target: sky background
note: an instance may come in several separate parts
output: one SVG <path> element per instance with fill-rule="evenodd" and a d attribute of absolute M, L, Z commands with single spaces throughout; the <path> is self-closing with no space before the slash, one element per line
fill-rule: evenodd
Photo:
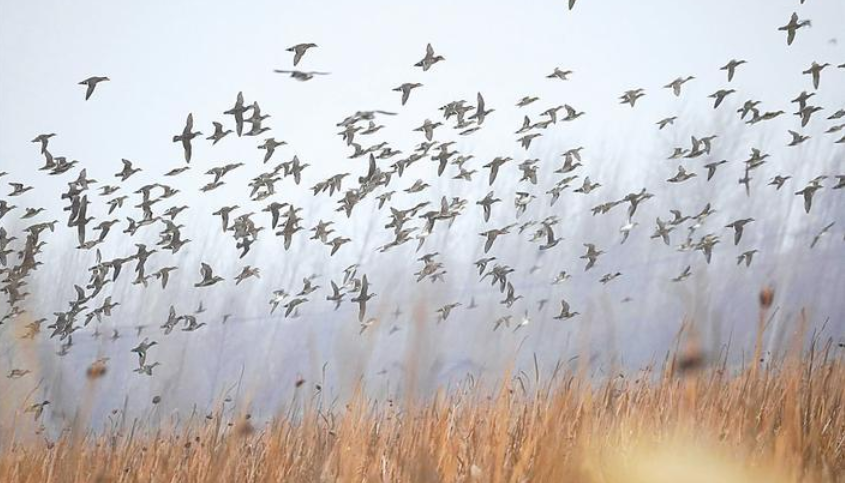
<path fill-rule="evenodd" d="M 111 289 L 122 305 L 100 330 L 120 329 L 122 338 L 112 343 L 80 333 L 70 356 L 58 358 L 53 340 L 23 346 L 12 326 L 0 327 L 0 368 L 38 367 L 38 378 L 15 380 L 14 393 L 26 398 L 34 388 L 69 414 L 80 394 L 85 366 L 100 355 L 110 357 L 112 370 L 100 384 L 102 392 L 131 395 L 140 411 L 152 395 L 167 393 L 166 411 L 209 403 L 245 373 L 250 403 L 270 413 L 299 377 L 319 380 L 325 362 L 333 390 L 348 391 L 362 374 L 379 391 L 413 386 L 426 390 L 469 373 L 496 376 L 511 363 L 520 366 L 537 354 L 547 367 L 582 353 L 594 358 L 597 367 L 641 367 L 670 348 L 682 320 L 693 320 L 714 348 L 731 338 L 739 358 L 753 335 L 757 293 L 764 284 L 775 284 L 779 298 L 774 327 L 787 334 L 805 307 L 810 323 L 842 338 L 845 191 L 820 190 L 809 216 L 794 193 L 817 175 L 845 174 L 845 144 L 834 144 L 826 117 L 845 106 L 845 69 L 827 68 L 812 104 L 825 107 L 802 132 L 813 137 L 797 148 L 787 148 L 788 130 L 801 127 L 793 115 L 748 128 L 733 113 L 745 99 L 760 99 L 762 111 L 795 111 L 789 100 L 813 85 L 802 73 L 813 61 L 845 64 L 845 3 L 829 0 L 655 1 L 582 0 L 569 12 L 565 1 L 293 2 L 0 2 L 0 171 L 6 171 L 0 198 L 6 200 L 7 182 L 23 182 L 37 187 L 14 204 L 48 208 L 39 220 L 64 219 L 59 196 L 76 173 L 55 177 L 36 171 L 43 161 L 31 139 L 41 132 L 55 132 L 50 151 L 79 161 L 92 177 L 112 184 L 123 157 L 145 170 L 125 184 L 126 191 L 161 179 L 161 174 L 184 163 L 180 146 L 171 142 L 191 111 L 197 128 L 209 136 L 214 120 L 233 128 L 229 110 L 239 91 L 269 114 L 270 135 L 289 143 L 275 153 L 275 163 L 297 156 L 310 164 L 299 187 L 286 178 L 276 199 L 304 207 L 306 229 L 321 219 L 337 221 L 337 232 L 354 240 L 329 260 L 327 249 L 299 237 L 287 253 L 267 231 L 246 258 L 238 261 L 232 237 L 223 235 L 212 212 L 227 203 L 259 211 L 246 197 L 246 181 L 265 170 L 258 139 L 228 137 L 215 146 L 196 141 L 191 171 L 173 182 L 184 191 L 172 203 L 192 206 L 181 221 L 192 242 L 176 257 L 151 258 L 148 272 L 169 264 L 180 265 L 167 290 L 137 288 L 124 279 Z M 467 198 L 470 206 L 450 230 L 439 229 L 418 254 L 411 245 L 378 256 L 374 249 L 393 238 L 382 227 L 389 219 L 367 199 L 349 220 L 333 212 L 336 198 L 312 198 L 307 188 L 335 173 L 350 172 L 345 189 L 367 170 L 364 158 L 352 160 L 335 124 L 359 109 L 384 109 L 400 115 L 378 119 L 388 126 L 367 142 L 385 141 L 408 154 L 424 138 L 411 130 L 427 119 L 440 120 L 439 107 L 458 98 L 473 102 L 478 91 L 495 111 L 477 134 L 462 138 L 448 126 L 437 130 L 438 141 L 454 140 L 480 171 L 472 185 L 435 176 L 428 162 L 418 163 L 390 188 L 400 190 L 423 178 L 434 186 L 420 197 L 396 195 L 394 205 L 405 207 L 443 195 Z M 541 256 L 525 236 L 508 235 L 492 253 L 517 269 L 512 280 L 525 299 L 505 311 L 498 292 L 478 282 L 472 262 L 481 256 L 478 232 L 514 221 L 512 198 L 518 179 L 515 165 L 501 174 L 496 193 L 510 193 L 486 225 L 475 202 L 488 191 L 481 166 L 497 155 L 541 159 L 543 176 L 533 192 L 541 195 L 554 180 L 562 151 L 584 145 L 583 172 L 604 186 L 588 198 L 567 193 L 555 207 L 538 198 L 520 221 L 558 215 L 563 246 Z M 350 263 L 360 263 L 378 294 L 370 309 L 380 325 L 361 336 L 352 304 L 334 313 L 322 290 L 297 319 L 270 318 L 267 302 L 273 289 L 299 290 L 302 278 L 314 274 L 324 288 Z M 75 235 L 60 223 L 30 284 L 27 308 L 38 318 L 63 309 L 93 262 L 93 253 L 75 251 Z M 699 252 L 681 253 L 649 238 L 657 215 L 667 220 L 670 208 L 696 213 L 709 201 L 717 210 L 704 230 L 723 237 L 709 266 Z M 513 140 L 525 114 L 537 121 L 542 110 L 566 102 L 587 113 L 582 120 L 552 127 L 525 152 Z M 636 214 L 639 225 L 625 245 L 618 245 L 624 209 L 594 218 L 588 209 L 644 187 L 657 195 Z M 700 177 L 671 188 L 663 181 L 677 172 L 677 162 L 665 160 L 674 147 L 717 133 L 713 157 L 683 162 Z M 165 338 L 158 332 L 172 303 L 184 314 L 202 301 L 207 308 L 204 330 Z M 449 271 L 445 284 L 414 284 L 411 274 L 422 266 L 415 258 L 426 251 L 439 251 Z M 147 335 L 161 341 L 151 354 L 164 364 L 152 379 L 130 373 L 136 357 L 128 351 Z M 302 42 L 316 42 L 297 68 L 332 72 L 302 84 L 272 71 L 292 67 L 287 47 Z M 750 199 L 736 182 L 753 146 L 771 154 L 770 162 L 758 172 Z M 239 160 L 247 165 L 226 178 L 227 185 L 207 195 L 199 194 L 207 168 Z M 114 233 L 102 248 L 105 258 L 130 255 L 138 242 L 156 243 L 155 229 L 130 241 Z M 230 283 L 208 289 L 194 290 L 200 261 L 210 262 Z M 780 27 L 794 12 L 813 21 L 789 48 Z M 491 331 L 492 321 L 505 314 L 519 317 L 527 311 L 533 322 L 521 331 Z M 584 275 L 580 256 L 587 241 L 609 251 L 597 268 Z M 748 215 L 756 218 L 737 248 L 723 225 Z M 447 59 L 426 72 L 414 67 L 429 42 Z M 235 287 L 230 280 L 246 263 L 262 267 L 262 278 Z M 550 320 L 563 296 L 582 316 L 565 322 Z M 79 81 L 93 75 L 110 76 L 86 103 Z M 435 308 L 455 300 L 464 303 L 445 324 L 434 323 Z M 405 82 L 422 82 L 405 107 L 391 89 Z M 635 109 L 619 104 L 618 96 L 633 87 L 647 90 Z M 732 58 L 748 59 L 729 86 L 720 67 Z M 678 99 L 662 86 L 678 76 L 695 75 Z M 727 86 L 739 91 L 714 112 L 708 95 Z M 736 255 L 752 247 L 761 250 L 750 269 L 735 266 Z M 730 160 L 708 184 L 702 164 L 717 158 Z M 813 252 L 807 248 L 814 234 L 832 220 L 838 224 Z M 764 183 L 778 172 L 795 178 L 778 193 Z M 563 268 L 576 275 L 567 285 L 551 287 L 549 280 Z M 568 82 L 545 78 L 555 67 L 575 71 Z M 689 264 L 695 275 L 682 285 L 668 282 Z M 607 287 L 596 282 L 602 274 L 619 270 L 624 275 Z M 677 125 L 658 132 L 654 122 L 674 114 Z M 0 221 L 11 233 L 24 227 L 12 214 Z M 513 105 L 525 94 L 541 100 L 522 110 Z M 98 407 L 103 412 L 120 398 L 104 398 Z M 550 300 L 545 313 L 535 307 L 544 297 Z M 673 234 L 673 246 L 682 241 L 681 229 Z M 224 313 L 234 315 L 226 326 L 219 322 Z M 139 217 L 130 206 L 119 215 Z M 464 310 L 474 297 L 481 308 Z M 148 325 L 140 337 L 132 327 Z"/>

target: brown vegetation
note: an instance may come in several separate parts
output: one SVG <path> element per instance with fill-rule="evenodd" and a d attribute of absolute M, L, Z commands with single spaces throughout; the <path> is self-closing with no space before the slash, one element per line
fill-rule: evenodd
<path fill-rule="evenodd" d="M 5 434 L 0 461 L 0 481 L 15 482 L 284 481 L 371 481 L 388 482 L 481 481 L 485 482 L 560 481 L 767 481 L 841 481 L 845 476 L 845 417 L 842 413 L 845 382 L 842 348 L 831 341 L 819 348 L 815 343 L 801 357 L 794 352 L 776 362 L 754 360 L 747 368 L 730 369 L 724 361 L 705 364 L 693 349 L 684 349 L 657 369 L 597 382 L 580 373 L 552 373 L 542 385 L 539 368 L 534 376 L 519 374 L 492 393 L 470 383 L 450 394 L 441 393 L 425 403 L 374 401 L 359 395 L 342 407 L 329 409 L 319 402 L 302 408 L 297 417 L 281 417 L 267 424 L 254 423 L 245 413 L 228 422 L 214 415 L 163 428 L 144 427 L 143 422 L 116 426 L 102 435 L 85 437 L 70 429 L 53 442 L 43 437 L 10 445 L 13 435 Z"/>

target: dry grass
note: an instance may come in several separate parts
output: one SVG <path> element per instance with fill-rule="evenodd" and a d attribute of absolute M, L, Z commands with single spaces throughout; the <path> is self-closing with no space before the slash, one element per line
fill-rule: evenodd
<path fill-rule="evenodd" d="M 438 393 L 424 402 L 367 399 L 362 388 L 344 405 L 324 402 L 320 387 L 297 382 L 300 391 L 314 391 L 307 402 L 294 402 L 286 413 L 262 425 L 222 400 L 214 413 L 205 416 L 194 413 L 186 422 L 175 419 L 164 425 L 138 420 L 130 423 L 117 414 L 109 429 L 96 436 L 86 429 L 85 416 L 78 415 L 53 441 L 40 428 L 34 437 L 26 431 L 33 415 L 17 412 L 10 433 L 0 424 L 0 481 L 5 482 L 385 482 L 752 482 L 845 482 L 845 346 L 830 339 L 823 343 L 814 334 L 806 345 L 807 319 L 802 315 L 787 344 L 774 355 L 762 351 L 773 292 L 765 288 L 760 295 L 760 311 L 752 362 L 742 367 L 728 367 L 727 355 L 708 361 L 700 350 L 692 327 L 685 323 L 678 335 L 678 349 L 657 368 L 651 367 L 634 374 L 616 374 L 600 381 L 586 375 L 586 365 L 570 373 L 559 365 L 545 378 L 535 358 L 534 373 L 509 376 L 492 392 L 471 380 L 459 388 Z"/>
<path fill-rule="evenodd" d="M 578 373 L 549 374 L 548 382 L 539 384 L 540 376 L 518 376 L 492 393 L 468 384 L 448 395 L 441 394 L 418 406 L 356 397 L 343 407 L 328 409 L 320 401 L 304 406 L 297 417 L 282 417 L 256 428 L 244 414 L 229 421 L 203 416 L 165 428 L 143 428 L 140 422 L 125 427 L 119 424 L 102 435 L 85 437 L 71 430 L 52 443 L 44 440 L 8 444 L 16 436 L 5 434 L 0 461 L 0 481 L 15 482 L 285 481 L 366 481 L 395 482 L 458 481 L 511 482 L 534 481 L 721 481 L 843 481 L 845 477 L 845 417 L 842 413 L 845 393 L 845 373 L 840 348 L 830 343 L 803 353 L 780 357 L 779 362 L 731 370 L 722 362 L 705 366 L 694 350 L 679 351 L 681 355 L 668 359 L 661 370 L 645 370 L 633 378 L 617 376 L 598 384 Z"/>

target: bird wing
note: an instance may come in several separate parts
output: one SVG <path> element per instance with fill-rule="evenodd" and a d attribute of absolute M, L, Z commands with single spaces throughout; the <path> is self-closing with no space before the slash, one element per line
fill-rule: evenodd
<path fill-rule="evenodd" d="M 183 146 L 185 158 L 187 162 L 190 162 L 192 154 L 192 147 L 190 138 L 186 137 L 183 137 L 181 141 Z"/>

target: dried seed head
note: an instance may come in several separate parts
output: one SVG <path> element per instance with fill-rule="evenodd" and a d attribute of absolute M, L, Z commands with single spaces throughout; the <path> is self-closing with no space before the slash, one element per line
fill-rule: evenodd
<path fill-rule="evenodd" d="M 682 374 L 697 370 L 703 367 L 706 361 L 703 352 L 696 350 L 690 350 L 681 355 L 678 360 L 678 368 Z"/>
<path fill-rule="evenodd" d="M 761 308 L 766 309 L 770 308 L 773 302 L 774 294 L 774 289 L 769 286 L 765 286 L 761 291 L 759 295 L 759 300 Z"/>
<path fill-rule="evenodd" d="M 253 426 L 250 422 L 246 420 L 241 420 L 237 425 L 236 430 L 236 434 L 243 437 L 253 434 L 255 430 Z"/>
<path fill-rule="evenodd" d="M 107 371 L 107 366 L 106 364 L 107 358 L 103 358 L 95 361 L 87 368 L 86 372 L 86 376 L 90 379 L 96 379 L 101 377 L 105 375 Z"/>

